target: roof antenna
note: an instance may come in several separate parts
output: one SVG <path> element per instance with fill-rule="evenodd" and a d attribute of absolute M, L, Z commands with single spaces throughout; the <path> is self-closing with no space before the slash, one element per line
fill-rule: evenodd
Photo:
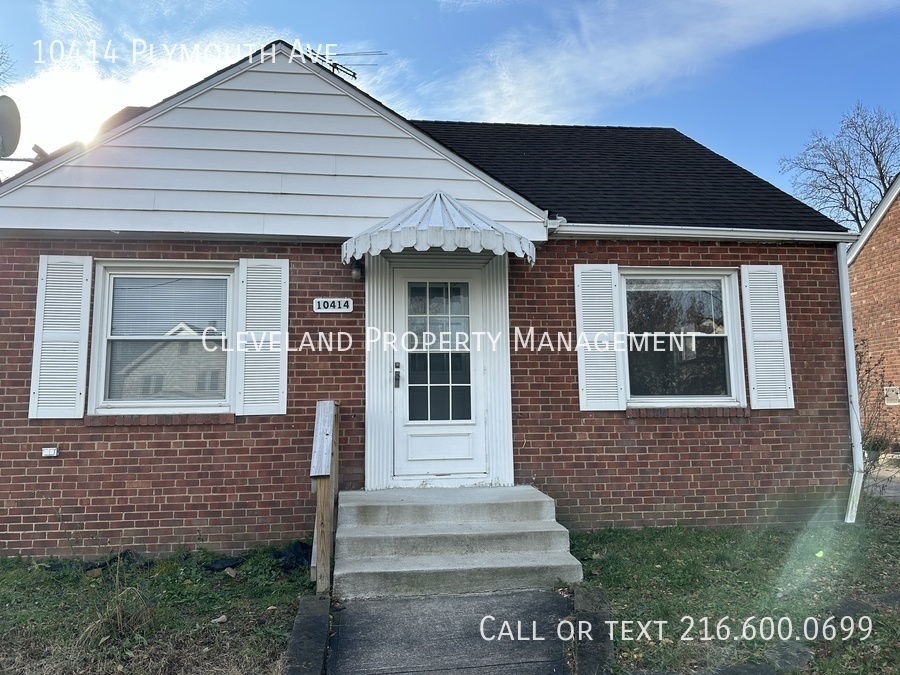
<path fill-rule="evenodd" d="M 337 53 L 333 55 L 336 57 L 350 57 L 373 56 L 383 56 L 387 53 L 383 51 L 359 51 L 357 52 L 353 52 Z M 337 63 L 332 60 L 329 64 L 334 69 L 335 66 L 342 71 L 346 71 L 354 80 L 357 79 L 357 74 L 348 67 Z M 377 67 L 378 63 L 353 63 L 349 65 L 355 68 L 362 67 Z"/>
<path fill-rule="evenodd" d="M 354 80 L 358 77 L 356 72 L 332 59 L 327 59 L 317 52 L 309 51 L 309 55 L 315 62 L 324 67 L 330 68 L 333 73 L 342 75 Z M 386 54 L 386 52 L 380 51 L 360 51 L 356 52 L 339 53 L 332 55 L 338 57 L 371 56 L 381 56 Z M 350 64 L 356 67 L 377 66 L 377 63 L 359 63 L 357 64 Z"/>

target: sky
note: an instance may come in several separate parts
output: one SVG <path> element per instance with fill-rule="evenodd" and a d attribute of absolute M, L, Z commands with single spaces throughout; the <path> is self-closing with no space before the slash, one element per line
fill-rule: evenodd
<path fill-rule="evenodd" d="M 49 152 L 73 140 L 90 141 L 102 121 L 126 105 L 150 105 L 247 55 L 248 51 L 277 38 L 330 54 L 359 74 L 354 84 L 408 118 L 508 122 L 673 127 L 790 193 L 790 177 L 779 171 L 779 158 L 800 152 L 814 128 L 831 135 L 839 128 L 841 116 L 859 102 L 900 114 L 896 45 L 900 30 L 900 0 L 365 0 L 197 0 L 193 1 L 153 0 L 0 0 L 0 38 L 15 63 L 10 81 L 0 91 L 16 100 L 22 116 L 22 138 L 14 157 L 33 157 L 33 144 Z M 21 170 L 22 163 L 0 162 L 0 176 Z"/>

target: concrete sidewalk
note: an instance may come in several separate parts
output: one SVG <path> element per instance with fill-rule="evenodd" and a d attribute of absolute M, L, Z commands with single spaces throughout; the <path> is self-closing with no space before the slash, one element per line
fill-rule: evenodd
<path fill-rule="evenodd" d="M 577 631 L 572 599 L 551 591 L 510 591 L 499 593 L 473 595 L 410 597 L 346 601 L 342 609 L 332 609 L 334 616 L 327 660 L 327 674 L 332 675 L 349 675 L 419 673 L 482 673 L 518 675 L 570 674 L 571 641 L 565 641 L 574 626 Z"/>
<path fill-rule="evenodd" d="M 892 457 L 876 469 L 873 477 L 876 487 L 872 492 L 877 495 L 892 501 L 900 502 L 900 458 Z"/>

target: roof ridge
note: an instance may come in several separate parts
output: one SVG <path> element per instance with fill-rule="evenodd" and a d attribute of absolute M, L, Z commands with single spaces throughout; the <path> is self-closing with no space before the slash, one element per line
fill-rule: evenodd
<path fill-rule="evenodd" d="M 523 128 L 527 127 L 536 128 L 592 129 L 610 129 L 659 130 L 680 132 L 674 127 L 658 126 L 616 125 L 574 124 L 542 123 L 500 122 L 453 120 L 440 120 L 408 119 L 411 124 L 456 124 L 470 126 L 478 125 L 499 127 L 503 126 Z"/>

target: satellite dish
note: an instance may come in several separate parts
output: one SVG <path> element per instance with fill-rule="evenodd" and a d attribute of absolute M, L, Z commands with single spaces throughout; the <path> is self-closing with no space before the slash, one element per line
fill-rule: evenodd
<path fill-rule="evenodd" d="M 19 142 L 21 129 L 21 120 L 18 108 L 13 100 L 9 97 L 5 95 L 0 95 L 0 157 L 9 157 L 16 149 Z"/>

